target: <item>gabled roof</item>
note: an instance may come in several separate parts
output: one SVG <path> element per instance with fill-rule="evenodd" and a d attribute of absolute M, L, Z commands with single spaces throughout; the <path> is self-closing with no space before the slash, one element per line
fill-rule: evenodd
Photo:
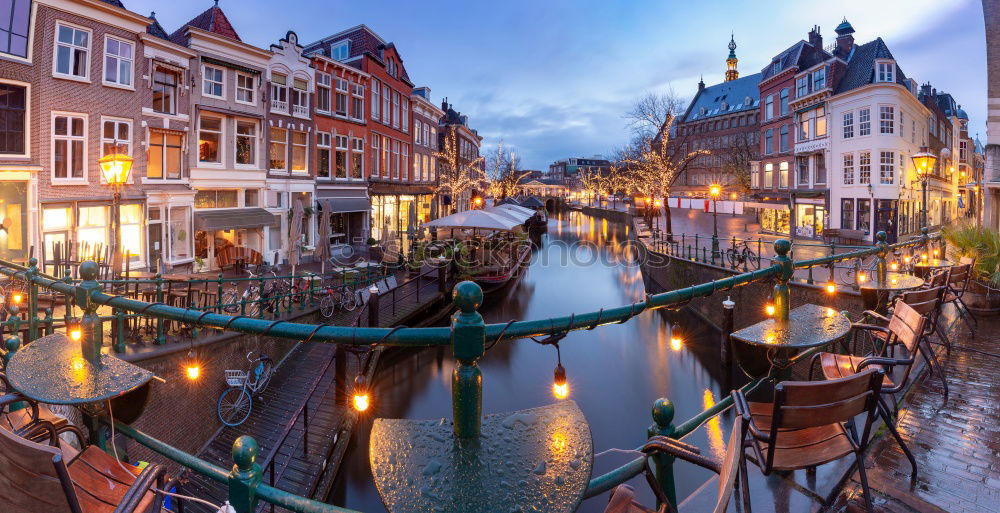
<path fill-rule="evenodd" d="M 159 23 L 155 16 L 155 12 L 152 12 L 149 17 L 153 22 L 147 26 L 147 33 L 155 37 L 160 38 L 166 40 L 170 40 L 170 36 L 168 34 Z"/>
<path fill-rule="evenodd" d="M 242 42 L 239 36 L 221 8 L 216 4 L 183 25 L 177 30 L 169 36 L 170 40 L 176 43 L 186 46 L 187 42 L 187 37 L 185 29 L 189 26 Z"/>
<path fill-rule="evenodd" d="M 346 40 L 350 41 L 348 51 L 348 61 L 367 54 L 384 64 L 383 51 L 390 48 L 394 49 L 402 64 L 403 59 L 394 43 L 386 41 L 365 24 L 361 24 L 356 26 L 326 37 L 305 46 L 303 54 L 309 54 L 319 52 L 328 58 L 331 54 L 331 49 Z M 412 84 L 404 64 L 400 68 L 399 78 L 405 82 Z M 353 61 L 349 64 L 354 65 Z"/>
<path fill-rule="evenodd" d="M 105 3 L 121 8 L 125 8 L 121 1 L 119 0 L 101 0 Z"/>
<path fill-rule="evenodd" d="M 837 86 L 834 94 L 838 94 L 870 84 L 875 82 L 875 60 L 880 59 L 895 59 L 885 43 L 880 37 L 875 40 L 855 47 L 851 55 L 844 75 Z M 906 76 L 897 64 L 896 67 L 895 82 L 902 85 L 906 86 Z"/>
<path fill-rule="evenodd" d="M 758 109 L 760 103 L 758 86 L 761 79 L 761 72 L 710 86 L 700 90 L 692 100 L 686 112 L 678 122 L 684 122 L 699 121 L 716 116 Z"/>
<path fill-rule="evenodd" d="M 833 56 L 821 48 L 814 47 L 812 44 L 804 40 L 800 40 L 784 51 L 779 54 L 767 65 L 762 69 L 760 81 L 765 81 L 790 68 L 795 67 L 799 70 L 804 70 L 831 58 Z M 774 66 L 775 61 L 779 64 L 777 71 Z"/>

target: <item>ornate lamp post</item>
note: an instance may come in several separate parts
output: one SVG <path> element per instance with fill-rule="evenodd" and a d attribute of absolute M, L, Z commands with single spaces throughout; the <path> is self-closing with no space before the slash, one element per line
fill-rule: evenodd
<path fill-rule="evenodd" d="M 713 259 L 719 252 L 717 217 L 717 200 L 721 193 L 721 186 L 717 184 L 712 184 L 709 188 L 709 193 L 713 201 L 713 239 L 712 243 Z"/>
<path fill-rule="evenodd" d="M 927 147 L 925 146 L 920 148 L 920 152 L 914 154 L 911 158 L 915 167 L 922 186 L 922 203 L 923 223 L 922 227 L 927 227 L 928 223 L 927 186 L 927 182 L 937 160 L 937 156 L 929 152 Z"/>
<path fill-rule="evenodd" d="M 120 273 L 122 261 L 121 249 L 120 208 L 121 195 L 124 185 L 128 182 L 134 159 L 122 151 L 117 142 L 112 145 L 110 153 L 101 158 L 98 162 L 106 183 L 113 188 L 113 200 L 111 216 L 112 238 L 113 243 L 112 250 L 112 261 L 113 271 L 116 275 Z"/>

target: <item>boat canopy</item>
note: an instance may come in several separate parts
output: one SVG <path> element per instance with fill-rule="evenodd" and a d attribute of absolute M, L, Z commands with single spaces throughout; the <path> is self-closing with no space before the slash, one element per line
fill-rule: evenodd
<path fill-rule="evenodd" d="M 522 223 L 532 216 L 532 215 L 510 209 L 501 208 L 500 206 L 496 206 L 485 209 L 486 211 L 519 223 Z"/>
<path fill-rule="evenodd" d="M 535 214 L 535 210 L 532 209 L 511 204 L 501 204 L 491 208 L 504 209 L 529 215 L 529 217 Z"/>
<path fill-rule="evenodd" d="M 441 228 L 466 228 L 511 231 L 515 228 L 521 225 L 521 223 L 510 218 L 501 216 L 497 214 L 483 210 L 470 210 L 460 212 L 436 219 L 423 224 L 423 226 Z"/>

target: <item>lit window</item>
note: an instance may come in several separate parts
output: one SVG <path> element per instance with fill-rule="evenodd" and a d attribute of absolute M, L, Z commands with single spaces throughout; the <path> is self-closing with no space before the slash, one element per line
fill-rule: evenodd
<path fill-rule="evenodd" d="M 351 171 L 352 175 L 351 178 L 355 179 L 359 179 L 363 178 L 363 146 L 364 140 L 361 138 L 351 138 L 352 150 L 352 160 Z"/>
<path fill-rule="evenodd" d="M 152 179 L 181 179 L 181 167 L 182 135 L 175 133 L 156 130 L 151 129 L 148 151 L 148 161 L 146 171 L 146 177 Z"/>
<path fill-rule="evenodd" d="M 114 84 L 124 86 L 131 86 L 133 75 L 133 56 L 134 44 L 111 37 L 105 37 L 105 44 L 104 75 L 104 82 L 108 84 Z"/>
<path fill-rule="evenodd" d="M 236 123 L 236 145 L 235 152 L 237 165 L 251 166 L 256 165 L 256 146 L 257 142 L 256 133 L 256 122 L 238 120 Z"/>
<path fill-rule="evenodd" d="M 286 129 L 275 128 L 271 127 L 270 132 L 269 161 L 269 169 L 278 170 L 286 170 L 287 148 L 287 139 L 288 135 Z"/>
<path fill-rule="evenodd" d="M 291 170 L 294 172 L 307 172 L 307 157 L 308 137 L 306 132 L 300 131 L 292 131 L 292 165 Z"/>
<path fill-rule="evenodd" d="M 336 139 L 335 173 L 336 178 L 347 178 L 348 162 L 348 137 L 338 135 Z"/>
<path fill-rule="evenodd" d="M 85 79 L 89 79 L 89 62 L 90 32 L 85 30 L 58 23 L 56 27 L 57 37 L 55 48 L 56 52 L 55 61 L 55 71 L 56 75 Z"/>
<path fill-rule="evenodd" d="M 222 131 L 222 118 L 204 117 L 200 118 L 199 129 L 199 162 L 206 163 L 213 163 L 218 164 L 222 162 L 221 157 L 220 146 Z"/>
<path fill-rule="evenodd" d="M 317 177 L 325 178 L 329 178 L 330 174 L 330 167 L 331 137 L 330 133 L 324 132 L 317 132 L 317 155 L 318 159 L 317 166 Z"/>

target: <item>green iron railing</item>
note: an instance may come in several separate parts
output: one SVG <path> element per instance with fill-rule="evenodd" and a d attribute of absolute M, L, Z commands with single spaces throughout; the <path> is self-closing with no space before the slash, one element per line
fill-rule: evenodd
<path fill-rule="evenodd" d="M 478 438 L 482 416 L 482 381 L 477 362 L 484 355 L 486 346 L 504 340 L 558 334 L 626 321 L 648 309 L 679 308 L 691 300 L 752 283 L 774 280 L 775 318 L 787 320 L 790 306 L 788 284 L 795 270 L 830 265 L 847 259 L 877 256 L 877 273 L 886 273 L 886 256 L 891 250 L 928 245 L 932 239 L 924 228 L 922 236 L 893 245 L 886 244 L 885 233 L 879 232 L 875 247 L 798 262 L 789 257 L 790 241 L 780 239 L 774 243 L 775 256 L 772 265 L 711 282 L 651 295 L 630 305 L 550 319 L 487 325 L 477 310 L 482 303 L 482 290 L 473 282 L 462 282 L 455 287 L 452 296 L 457 309 L 450 327 L 388 329 L 314 325 L 250 318 L 144 302 L 104 293 L 96 280 L 98 268 L 94 262 L 84 262 L 80 268 L 81 283 L 75 285 L 39 272 L 34 258 L 25 267 L 0 260 L 0 274 L 20 278 L 29 283 L 31 318 L 34 328 L 30 336 L 37 336 L 37 291 L 39 287 L 72 296 L 84 312 L 81 324 L 84 356 L 97 354 L 101 351 L 103 322 L 95 311 L 102 305 L 137 314 L 213 328 L 303 341 L 411 347 L 451 345 L 457 364 L 453 375 L 452 398 L 455 436 L 462 439 Z M 215 480 L 228 483 L 230 502 L 238 513 L 250 513 L 261 500 L 298 512 L 345 512 L 349 510 L 317 502 L 263 485 L 261 467 L 256 463 L 257 443 L 250 437 L 240 437 L 233 447 L 234 467 L 229 473 L 128 426 L 116 425 L 118 431 L 171 460 Z M 726 397 L 708 409 L 678 426 L 673 425 L 674 405 L 667 399 L 659 399 L 654 406 L 654 422 L 647 433 L 681 438 L 732 405 L 732 397 Z M 591 481 L 585 496 L 592 497 L 634 477 L 643 471 L 646 462 L 644 456 Z M 658 481 L 676 505 L 671 458 L 657 455 L 654 460 Z M 8 340 L 6 359 L 20 344 L 15 340 Z M 749 390 L 766 377 L 745 385 Z"/>

